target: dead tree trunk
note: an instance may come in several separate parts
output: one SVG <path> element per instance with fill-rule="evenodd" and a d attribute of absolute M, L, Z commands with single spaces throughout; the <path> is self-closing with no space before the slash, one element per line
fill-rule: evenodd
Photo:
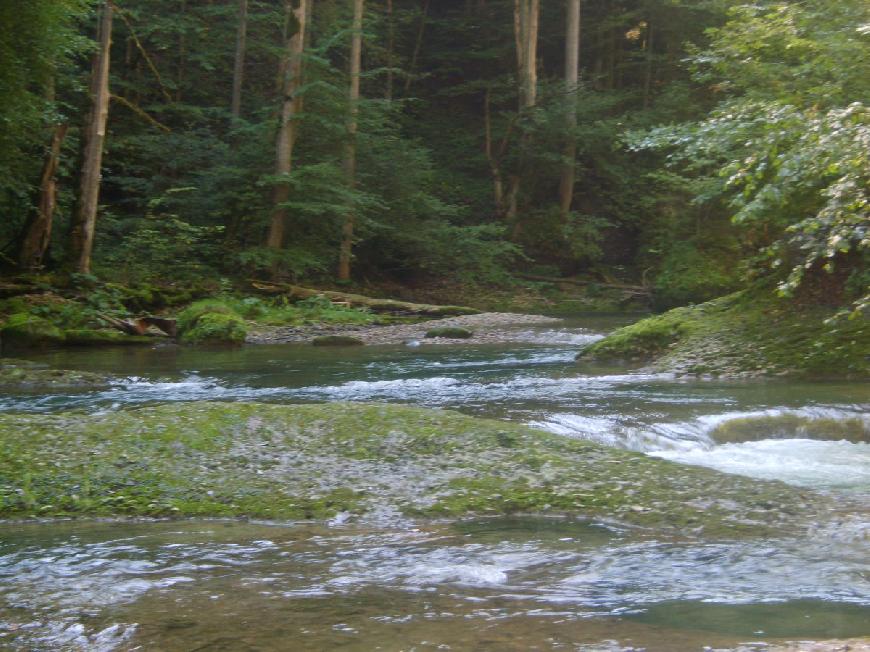
<path fill-rule="evenodd" d="M 40 268 L 50 241 L 56 204 L 57 189 L 56 176 L 60 160 L 61 150 L 69 125 L 65 124 L 55 125 L 51 142 L 43 168 L 40 181 L 39 202 L 36 217 L 29 223 L 21 248 L 19 258 L 19 264 L 22 269 L 29 270 Z"/>
<path fill-rule="evenodd" d="M 85 145 L 81 176 L 81 190 L 73 227 L 71 241 L 73 257 L 73 267 L 77 272 L 85 274 L 90 272 L 91 260 L 100 189 L 102 160 L 110 100 L 109 81 L 113 10 L 111 2 L 105 1 L 102 6 L 98 37 L 99 48 L 93 59 L 90 90 L 91 98 L 91 108 L 84 135 Z"/>
<path fill-rule="evenodd" d="M 350 62 L 349 117 L 347 128 L 347 142 L 345 156 L 343 164 L 346 181 L 349 187 L 353 189 L 356 183 L 356 138 L 358 127 L 358 120 L 360 89 L 363 14 L 364 10 L 364 0 L 354 0 L 354 12 Z M 353 240 L 356 217 L 354 207 L 350 207 L 345 219 L 342 229 L 339 253 L 338 280 L 349 280 L 350 276 Z"/>

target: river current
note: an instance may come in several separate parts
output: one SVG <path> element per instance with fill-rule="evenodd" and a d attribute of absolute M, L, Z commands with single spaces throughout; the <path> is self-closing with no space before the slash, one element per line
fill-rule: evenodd
<path fill-rule="evenodd" d="M 323 349 L 300 345 L 266 345 L 216 351 L 175 348 L 45 352 L 33 358 L 59 367 L 114 372 L 124 378 L 107 391 L 0 395 L 0 409 L 7 411 L 111 410 L 139 404 L 201 400 L 282 402 L 365 401 L 408 403 L 521 422 L 559 434 L 765 480 L 777 480 L 842 497 L 845 508 L 806 537 L 743 541 L 693 540 L 574 519 L 522 518 L 372 526 L 338 519 L 326 525 L 206 521 L 121 523 L 99 522 L 0 525 L 0 645 L 14 649 L 307 650 L 617 650 L 630 648 L 654 650 L 761 649 L 773 641 L 870 636 L 870 591 L 866 508 L 870 491 L 870 389 L 865 383 L 681 378 L 617 368 L 588 368 L 574 362 L 577 350 L 616 322 L 597 318 L 519 329 L 512 344 L 468 346 L 422 344 Z"/>

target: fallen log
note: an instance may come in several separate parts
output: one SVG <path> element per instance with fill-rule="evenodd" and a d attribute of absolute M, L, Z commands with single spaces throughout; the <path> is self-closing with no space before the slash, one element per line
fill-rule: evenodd
<path fill-rule="evenodd" d="M 149 327 L 154 326 L 166 335 L 172 337 L 176 337 L 177 333 L 176 319 L 149 316 L 141 317 L 130 320 L 123 320 L 112 317 L 108 315 L 101 314 L 99 317 L 109 325 L 129 335 L 141 336 L 146 335 Z"/>
<path fill-rule="evenodd" d="M 447 305 L 421 304 L 390 299 L 379 299 L 356 294 L 308 288 L 291 284 L 256 280 L 252 279 L 250 284 L 258 291 L 270 294 L 276 294 L 285 296 L 292 300 L 302 300 L 313 297 L 322 296 L 334 303 L 366 308 L 373 312 L 422 316 L 441 317 L 478 314 L 481 311 L 468 307 Z"/>

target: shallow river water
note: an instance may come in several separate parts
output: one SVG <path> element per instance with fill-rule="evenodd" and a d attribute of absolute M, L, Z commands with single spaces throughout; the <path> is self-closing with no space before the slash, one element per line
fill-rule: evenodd
<path fill-rule="evenodd" d="M 47 352 L 34 357 L 55 366 L 114 372 L 126 378 L 115 387 L 98 392 L 0 395 L 0 409 L 11 411 L 103 410 L 163 401 L 232 400 L 279 402 L 340 401 L 404 402 L 528 423 L 556 433 L 762 479 L 772 479 L 840 496 L 845 508 L 806 537 L 739 541 L 685 539 L 603 523 L 557 518 L 480 519 L 451 523 L 432 522 L 295 524 L 200 521 L 123 523 L 99 522 L 0 525 L 0 645 L 14 649 L 305 650 L 618 650 L 631 647 L 652 650 L 700 650 L 704 647 L 758 649 L 773 641 L 870 636 L 870 573 L 866 508 L 870 491 L 870 387 L 860 383 L 693 379 L 578 366 L 573 359 L 578 347 L 616 323 L 598 317 L 517 330 L 517 343 L 479 346 L 433 345 L 321 349 L 300 345 L 254 346 L 228 352 L 172 348 Z"/>

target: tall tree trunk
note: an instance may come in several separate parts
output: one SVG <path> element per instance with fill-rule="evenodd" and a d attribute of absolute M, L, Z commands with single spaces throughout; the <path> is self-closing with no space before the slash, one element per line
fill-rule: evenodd
<path fill-rule="evenodd" d="M 98 36 L 99 48 L 93 59 L 90 89 L 91 107 L 84 135 L 84 153 L 82 166 L 80 195 L 71 236 L 71 245 L 73 257 L 72 265 L 77 272 L 85 274 L 90 272 L 91 260 L 100 189 L 102 160 L 110 100 L 109 85 L 110 57 L 112 31 L 113 9 L 111 2 L 106 1 L 102 5 Z"/>
<path fill-rule="evenodd" d="M 415 44 L 404 87 L 404 95 L 408 96 L 413 79 L 413 74 L 416 69 L 422 47 L 428 15 L 430 0 L 422 0 L 420 21 L 415 42 Z"/>
<path fill-rule="evenodd" d="M 236 48 L 234 67 L 231 107 L 231 113 L 234 118 L 239 118 L 241 113 L 241 105 L 242 89 L 244 77 L 247 35 L 248 11 L 248 0 L 239 0 L 239 11 Z"/>
<path fill-rule="evenodd" d="M 61 148 L 69 126 L 65 123 L 54 126 L 51 142 L 40 180 L 39 204 L 36 216 L 30 223 L 22 243 L 19 260 L 20 268 L 27 270 L 40 268 L 51 237 L 57 192 L 56 175 L 60 159 Z"/>
<path fill-rule="evenodd" d="M 309 0 L 300 0 L 295 10 L 289 0 L 287 4 L 288 12 L 292 14 L 296 27 L 289 39 L 280 66 L 284 73 L 283 98 L 276 144 L 276 175 L 284 178 L 275 185 L 273 196 L 273 210 L 267 240 L 267 247 L 277 251 L 283 247 L 287 212 L 285 205 L 289 198 L 290 188 L 285 179 L 292 169 L 292 158 L 296 135 L 296 127 L 295 120 L 302 108 L 302 99 L 297 93 L 302 81 L 302 62 L 305 46 L 305 38 L 309 9 Z"/>
<path fill-rule="evenodd" d="M 537 96 L 537 51 L 540 9 L 540 0 L 515 0 L 514 12 L 515 39 L 517 50 L 520 113 L 526 112 L 536 106 Z M 514 223 L 514 237 L 518 236 L 521 230 L 521 225 L 517 218 L 518 199 L 522 175 L 520 171 L 511 176 L 511 185 L 508 191 L 508 199 L 506 213 L 507 220 Z M 524 153 L 531 144 L 527 133 L 521 139 L 520 166 L 524 157 Z"/>
<path fill-rule="evenodd" d="M 581 20 L 581 0 L 567 0 L 565 56 L 566 127 L 566 139 L 563 155 L 563 166 L 560 183 L 560 213 L 562 224 L 567 225 L 572 203 L 575 181 L 575 170 L 576 148 L 575 133 L 577 125 L 577 95 L 579 76 L 580 28 Z"/>
<path fill-rule="evenodd" d="M 349 118 L 347 127 L 348 137 L 343 167 L 348 185 L 352 190 L 356 183 L 356 138 L 358 127 L 358 114 L 359 108 L 363 18 L 364 8 L 364 0 L 353 0 L 354 5 L 353 31 L 351 44 L 350 67 Z M 350 275 L 355 219 L 355 211 L 351 208 L 345 218 L 342 230 L 339 254 L 338 280 L 350 280 Z"/>

